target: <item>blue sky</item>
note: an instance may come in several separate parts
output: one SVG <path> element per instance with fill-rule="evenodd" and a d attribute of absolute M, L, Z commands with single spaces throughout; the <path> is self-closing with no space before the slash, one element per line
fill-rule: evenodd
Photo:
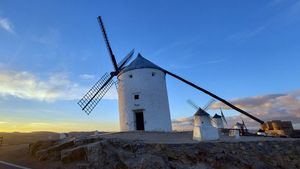
<path fill-rule="evenodd" d="M 110 92 L 110 96 L 101 102 L 90 116 L 86 116 L 75 103 L 96 80 L 104 73 L 113 69 L 96 19 L 97 15 L 102 15 L 116 59 L 120 60 L 133 48 L 151 61 L 229 100 L 238 101 L 242 99 L 255 99 L 274 94 L 282 94 L 288 98 L 271 98 L 267 103 L 272 104 L 271 108 L 262 107 L 258 110 L 245 105 L 246 109 L 262 118 L 266 117 L 262 111 L 267 112 L 270 118 L 275 114 L 286 113 L 290 119 L 299 119 L 294 122 L 300 122 L 299 94 L 300 74 L 299 64 L 300 60 L 300 2 L 296 0 L 221 1 L 220 1 L 95 1 L 18 1 L 0 0 L 0 126 L 6 131 L 21 131 L 44 130 L 60 131 L 79 130 L 118 130 L 118 110 L 115 90 Z M 210 98 L 178 81 L 168 76 L 167 81 L 172 119 L 192 116 L 195 110 L 187 104 L 185 100 L 190 99 L 203 106 Z M 239 115 L 235 111 L 227 110 L 225 115 L 230 116 Z M 282 108 L 283 102 L 285 107 L 284 112 Z"/>

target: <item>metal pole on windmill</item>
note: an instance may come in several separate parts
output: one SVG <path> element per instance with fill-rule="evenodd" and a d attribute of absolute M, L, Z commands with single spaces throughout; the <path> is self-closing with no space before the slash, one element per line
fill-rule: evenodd
<path fill-rule="evenodd" d="M 262 125 L 264 124 L 264 121 L 263 121 L 256 117 L 237 107 L 232 104 L 224 99 L 210 92 L 209 91 L 202 88 L 191 82 L 190 82 L 183 78 L 177 75 L 166 70 L 164 70 L 165 72 L 166 73 L 187 84 L 199 90 L 221 102 L 233 109 L 243 114 L 256 121 Z"/>

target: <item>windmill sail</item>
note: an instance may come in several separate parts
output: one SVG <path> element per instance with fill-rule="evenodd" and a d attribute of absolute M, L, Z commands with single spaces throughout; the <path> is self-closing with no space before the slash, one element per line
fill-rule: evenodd
<path fill-rule="evenodd" d="M 132 57 L 134 53 L 134 49 L 132 50 L 125 56 L 123 60 L 121 60 L 118 64 L 118 69 L 121 70 L 131 58 Z"/>
<path fill-rule="evenodd" d="M 220 109 L 222 118 L 226 124 L 226 126 L 227 124 L 228 126 L 227 121 L 225 117 L 221 108 Z"/>
<path fill-rule="evenodd" d="M 215 99 L 212 99 L 201 109 L 206 110 L 215 102 Z"/>
<path fill-rule="evenodd" d="M 98 16 L 98 21 L 102 31 L 105 42 L 109 53 L 115 70 L 116 72 L 118 69 L 116 60 L 110 45 L 106 32 L 104 25 L 102 21 L 101 16 Z"/>
<path fill-rule="evenodd" d="M 190 100 L 187 100 L 188 103 L 197 110 L 199 109 L 199 105 L 198 107 L 194 102 L 189 99 Z"/>
<path fill-rule="evenodd" d="M 113 84 L 113 79 L 112 81 L 113 76 L 111 76 L 107 73 L 105 73 L 95 85 L 85 94 L 81 100 L 79 100 L 78 104 L 82 109 L 85 113 L 89 115 L 94 108 L 107 92 L 111 87 Z"/>
<path fill-rule="evenodd" d="M 242 123 L 246 131 L 247 131 L 247 128 L 243 119 L 242 118 L 241 116 Z"/>
<path fill-rule="evenodd" d="M 117 84 L 113 82 L 113 79 L 115 75 L 116 77 L 122 68 L 123 68 L 133 55 L 134 51 L 134 49 L 129 53 L 128 53 L 122 61 L 117 64 L 115 56 L 110 45 L 104 25 L 103 20 L 102 22 L 101 16 L 97 17 L 99 25 L 103 34 L 104 40 L 110 56 L 114 69 L 110 74 L 107 73 L 103 75 L 100 79 L 83 97 L 78 103 L 79 105 L 85 113 L 89 115 L 98 103 L 104 96 L 106 94 L 113 84 L 115 84 L 117 89 Z"/>

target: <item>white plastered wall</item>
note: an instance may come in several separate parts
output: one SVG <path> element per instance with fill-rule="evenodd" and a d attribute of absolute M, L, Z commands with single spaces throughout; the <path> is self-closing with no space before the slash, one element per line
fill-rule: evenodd
<path fill-rule="evenodd" d="M 166 83 L 165 73 L 159 70 L 150 68 L 144 68 L 140 69 L 136 69 L 128 71 L 118 76 L 118 95 L 119 101 L 120 131 L 132 131 L 136 130 L 135 111 L 143 111 L 144 119 L 144 123 L 145 131 L 172 131 L 170 113 L 169 106 Z M 135 100 L 134 97 L 135 94 L 139 95 L 139 99 Z"/>
<path fill-rule="evenodd" d="M 195 115 L 194 118 L 194 126 L 193 135 L 193 139 L 199 141 L 204 141 L 215 140 L 219 139 L 219 136 L 218 129 L 212 126 L 210 117 L 208 116 L 203 116 Z"/>
<path fill-rule="evenodd" d="M 224 128 L 223 120 L 220 118 L 212 118 L 212 125 L 216 128 Z"/>

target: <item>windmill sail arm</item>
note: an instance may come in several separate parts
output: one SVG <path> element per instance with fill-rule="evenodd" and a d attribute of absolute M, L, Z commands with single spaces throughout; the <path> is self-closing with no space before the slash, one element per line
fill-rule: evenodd
<path fill-rule="evenodd" d="M 132 49 L 124 58 L 124 59 L 119 62 L 118 65 L 118 70 L 121 70 L 129 60 L 130 60 L 134 53 L 134 49 Z"/>
<path fill-rule="evenodd" d="M 190 82 L 183 78 L 166 70 L 164 70 L 166 74 L 170 74 L 169 75 L 174 77 L 179 80 L 197 89 L 214 98 L 218 100 L 233 109 L 245 115 L 261 124 L 264 124 L 264 121 L 261 120 L 254 116 L 239 108 L 230 103 L 224 99 L 212 93 L 207 90 L 200 87 L 191 82 Z"/>
<path fill-rule="evenodd" d="M 110 76 L 109 80 L 108 78 L 107 80 L 100 88 L 92 97 L 88 102 L 82 109 L 85 109 L 89 104 L 97 95 L 108 83 L 112 80 L 113 76 Z"/>
<path fill-rule="evenodd" d="M 221 108 L 220 108 L 222 118 L 225 122 L 227 126 L 227 121 L 225 117 Z"/>
<path fill-rule="evenodd" d="M 109 75 L 106 73 L 83 97 L 78 103 L 81 108 L 88 114 L 90 113 L 97 104 L 111 87 L 113 83 L 112 78 L 115 76 L 111 75 L 113 74 Z"/>
<path fill-rule="evenodd" d="M 187 100 L 188 103 L 197 110 L 199 109 L 199 105 L 198 107 L 194 102 L 189 99 L 190 100 Z"/>
<path fill-rule="evenodd" d="M 202 109 L 206 111 L 215 101 L 214 99 L 211 99 Z"/>
<path fill-rule="evenodd" d="M 102 21 L 101 16 L 98 16 L 98 21 L 102 31 L 106 45 L 112 61 L 115 71 L 118 71 L 118 68 L 116 60 L 110 45 L 106 32 L 104 25 Z"/>

